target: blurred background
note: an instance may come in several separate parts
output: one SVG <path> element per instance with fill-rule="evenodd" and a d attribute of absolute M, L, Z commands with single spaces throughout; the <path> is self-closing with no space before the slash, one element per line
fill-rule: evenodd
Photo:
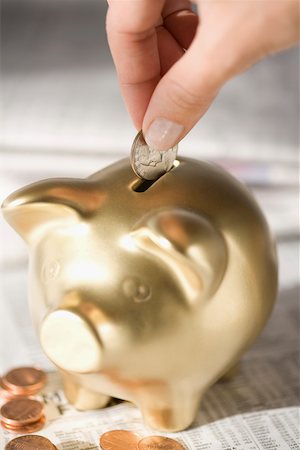
<path fill-rule="evenodd" d="M 136 133 L 123 104 L 107 42 L 105 30 L 106 0 L 2 0 L 2 59 L 1 72 L 2 98 L 0 132 L 0 201 L 16 189 L 28 183 L 49 177 L 85 177 L 120 158 L 129 156 L 131 144 Z M 179 154 L 219 163 L 248 185 L 263 208 L 277 240 L 281 264 L 280 283 L 298 285 L 299 267 L 299 180 L 299 49 L 295 48 L 278 55 L 269 57 L 227 84 L 205 116 L 179 146 Z M 27 250 L 23 242 L 0 217 L 1 269 L 2 290 L 6 298 L 13 295 L 13 289 L 20 289 L 25 297 Z"/>

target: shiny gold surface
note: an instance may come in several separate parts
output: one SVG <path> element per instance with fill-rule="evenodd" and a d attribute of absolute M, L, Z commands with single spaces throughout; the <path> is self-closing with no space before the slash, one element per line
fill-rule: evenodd
<path fill-rule="evenodd" d="M 4 217 L 28 243 L 30 252 L 30 302 L 35 325 L 45 351 L 64 375 L 68 399 L 82 409 L 104 406 L 110 395 L 132 401 L 139 406 L 147 423 L 155 429 L 175 431 L 189 426 L 193 420 L 206 389 L 235 366 L 244 352 L 260 333 L 271 311 L 276 296 L 277 269 L 275 248 L 265 220 L 258 206 L 245 187 L 216 166 L 186 158 L 180 158 L 173 169 L 153 183 L 139 181 L 132 171 L 128 160 L 122 160 L 84 180 L 70 179 L 54 179 L 35 183 L 10 195 L 3 204 Z"/>

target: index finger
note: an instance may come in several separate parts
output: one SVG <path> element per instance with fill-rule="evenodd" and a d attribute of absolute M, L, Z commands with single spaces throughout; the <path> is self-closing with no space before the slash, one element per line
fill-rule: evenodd
<path fill-rule="evenodd" d="M 160 24 L 161 18 L 161 12 L 165 2 L 164 0 L 110 0 L 107 18 L 107 32 L 109 44 L 116 68 L 122 92 L 131 115 L 137 128 L 141 128 L 143 118 L 153 92 L 160 78 L 160 60 L 157 45 L 155 27 Z"/>

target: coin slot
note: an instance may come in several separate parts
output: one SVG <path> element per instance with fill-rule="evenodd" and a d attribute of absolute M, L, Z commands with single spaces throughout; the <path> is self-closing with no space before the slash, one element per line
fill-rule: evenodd
<path fill-rule="evenodd" d="M 166 173 L 162 175 L 158 179 L 152 180 L 144 180 L 140 179 L 135 183 L 133 184 L 132 189 L 133 191 L 138 192 L 144 192 L 146 191 L 161 178 L 174 169 L 180 165 L 178 164 L 180 164 L 178 160 L 175 160 L 172 167 L 169 172 Z"/>
<path fill-rule="evenodd" d="M 144 192 L 148 190 L 157 180 L 139 180 L 135 185 L 134 183 L 133 190 L 136 192 Z"/>

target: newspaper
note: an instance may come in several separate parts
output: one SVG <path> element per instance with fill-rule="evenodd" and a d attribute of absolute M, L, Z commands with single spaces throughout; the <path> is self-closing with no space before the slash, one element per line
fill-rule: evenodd
<path fill-rule="evenodd" d="M 113 402 L 103 410 L 80 412 L 76 411 L 67 401 L 63 392 L 60 376 L 43 354 L 40 348 L 32 326 L 26 301 L 26 271 L 22 268 L 8 271 L 3 274 L 1 283 L 0 314 L 1 323 L 0 338 L 1 351 L 0 372 L 4 372 L 12 367 L 27 364 L 39 366 L 48 371 L 48 384 L 39 397 L 44 401 L 47 420 L 46 426 L 38 433 L 47 437 L 57 446 L 58 450 L 90 450 L 99 449 L 99 438 L 102 433 L 115 429 L 133 430 L 143 436 L 159 434 L 174 438 L 183 445 L 185 449 L 248 450 L 300 449 L 299 402 L 297 391 L 299 387 L 298 342 L 298 305 L 299 289 L 295 277 L 289 278 L 285 276 L 295 264 L 297 251 L 294 243 L 286 244 L 280 250 L 284 277 L 288 282 L 282 285 L 278 300 L 267 326 L 255 345 L 248 351 L 242 359 L 239 372 L 231 381 L 219 381 L 206 393 L 195 422 L 187 431 L 169 434 L 155 432 L 144 425 L 138 408 L 127 402 Z M 0 449 L 4 448 L 5 444 L 16 435 L 2 429 Z M 6 336 L 10 336 L 10 346 L 6 341 Z"/>

